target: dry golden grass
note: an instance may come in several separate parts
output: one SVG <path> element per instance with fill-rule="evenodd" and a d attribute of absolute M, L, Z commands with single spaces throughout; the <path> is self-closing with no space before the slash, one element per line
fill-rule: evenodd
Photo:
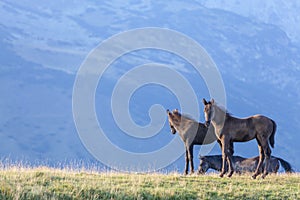
<path fill-rule="evenodd" d="M 183 176 L 177 173 L 161 174 L 131 174 L 110 172 L 102 173 L 90 171 L 65 169 L 67 170 L 52 169 L 44 167 L 34 168 L 12 167 L 0 170 L 0 199 L 300 199 L 300 174 L 286 174 L 270 175 L 263 179 L 252 180 L 250 175 L 235 175 L 231 178 L 219 178 L 217 174 Z"/>

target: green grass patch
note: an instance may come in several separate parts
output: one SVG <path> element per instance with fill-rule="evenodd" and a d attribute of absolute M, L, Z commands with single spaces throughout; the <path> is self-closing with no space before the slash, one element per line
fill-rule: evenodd
<path fill-rule="evenodd" d="M 0 170 L 0 199 L 300 199 L 300 174 L 286 174 L 270 175 L 263 179 L 252 180 L 250 175 L 235 175 L 231 178 L 219 178 L 217 174 L 184 176 L 175 173 L 167 174 L 131 174 L 110 172 L 102 173 L 82 171 L 63 170 L 44 168 L 25 169 L 23 168 L 9 168 Z"/>

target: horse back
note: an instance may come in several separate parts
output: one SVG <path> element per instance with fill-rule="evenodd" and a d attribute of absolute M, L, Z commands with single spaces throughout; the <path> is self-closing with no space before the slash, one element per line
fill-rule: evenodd
<path fill-rule="evenodd" d="M 255 138 L 259 134 L 272 133 L 274 129 L 274 125 L 273 120 L 265 116 L 261 115 L 255 115 L 245 118 L 238 118 L 230 116 L 226 119 L 223 130 L 222 129 L 222 134 L 229 134 L 234 142 L 242 142 L 249 141 Z"/>
<path fill-rule="evenodd" d="M 234 164 L 235 164 L 236 171 L 240 173 L 249 172 L 254 172 L 257 166 L 258 162 L 258 157 L 253 157 L 255 158 L 244 158 L 237 160 L 236 160 Z"/>
<path fill-rule="evenodd" d="M 255 115 L 251 117 L 252 121 L 253 124 L 256 130 L 257 131 L 262 132 L 263 130 L 263 132 L 267 131 L 271 129 L 273 129 L 273 122 L 272 122 L 273 120 L 265 116 L 261 115 Z"/>

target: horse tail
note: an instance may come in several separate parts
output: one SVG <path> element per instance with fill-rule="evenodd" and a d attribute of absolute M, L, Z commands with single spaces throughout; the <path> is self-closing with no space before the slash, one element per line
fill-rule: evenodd
<path fill-rule="evenodd" d="M 273 128 L 272 133 L 269 139 L 270 144 L 272 148 L 274 148 L 275 140 L 275 134 L 277 127 L 276 123 L 274 122 L 276 121 L 271 120 L 273 124 Z"/>
<path fill-rule="evenodd" d="M 291 166 L 290 163 L 289 163 L 286 161 L 280 158 L 276 157 L 273 157 L 279 160 L 282 166 L 286 172 L 290 173 L 294 172 L 294 171 Z"/>

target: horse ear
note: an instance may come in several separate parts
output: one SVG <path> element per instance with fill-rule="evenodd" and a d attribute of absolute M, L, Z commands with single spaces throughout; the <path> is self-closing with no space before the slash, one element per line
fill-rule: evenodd
<path fill-rule="evenodd" d="M 204 97 L 203 100 L 203 104 L 206 105 L 208 104 L 206 100 L 205 99 Z"/>
<path fill-rule="evenodd" d="M 172 114 L 169 110 L 170 109 L 167 109 L 167 113 L 170 117 Z"/>
<path fill-rule="evenodd" d="M 213 103 L 214 105 L 215 101 L 212 97 L 211 102 L 212 105 Z"/>

